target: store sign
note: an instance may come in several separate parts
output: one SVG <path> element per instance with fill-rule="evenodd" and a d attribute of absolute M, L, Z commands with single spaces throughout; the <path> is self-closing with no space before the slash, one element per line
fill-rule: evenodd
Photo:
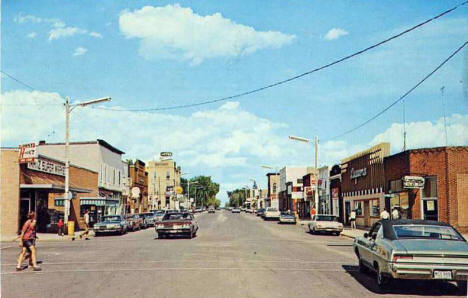
<path fill-rule="evenodd" d="M 425 179 L 423 177 L 417 176 L 405 176 L 402 178 L 403 188 L 408 189 L 410 189 L 423 188 L 424 186 Z"/>
<path fill-rule="evenodd" d="M 357 169 L 359 170 L 354 170 L 354 168 L 352 168 L 351 171 L 351 179 L 354 179 L 368 175 L 367 174 L 367 168 Z"/>
<path fill-rule="evenodd" d="M 38 155 L 36 148 L 36 144 L 34 143 L 30 143 L 28 144 L 20 145 L 19 148 L 19 163 L 31 163 L 35 161 L 37 159 Z"/>
<path fill-rule="evenodd" d="M 171 153 L 173 152 L 161 152 L 160 155 L 160 159 L 163 160 L 171 159 L 173 154 Z"/>
<path fill-rule="evenodd" d="M 334 199 L 338 199 L 339 197 L 339 188 L 332 188 L 331 192 L 332 194 L 332 198 Z"/>
<path fill-rule="evenodd" d="M 41 158 L 39 159 L 35 159 L 35 161 L 27 164 L 27 168 L 29 169 L 47 173 L 55 175 L 64 176 L 65 176 L 65 167 L 62 163 L 54 161 Z"/>

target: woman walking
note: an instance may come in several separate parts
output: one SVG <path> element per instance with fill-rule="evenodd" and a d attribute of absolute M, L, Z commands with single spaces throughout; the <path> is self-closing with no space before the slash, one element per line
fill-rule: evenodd
<path fill-rule="evenodd" d="M 27 253 L 29 253 L 30 260 L 29 262 L 33 267 L 34 271 L 41 271 L 42 269 L 37 266 L 36 249 L 35 243 L 36 237 L 36 219 L 35 212 L 30 212 L 28 215 L 28 220 L 24 223 L 20 237 L 20 241 L 19 245 L 22 249 L 20 254 L 18 258 L 18 261 L 16 269 L 18 271 L 22 271 L 22 263 L 25 258 Z"/>

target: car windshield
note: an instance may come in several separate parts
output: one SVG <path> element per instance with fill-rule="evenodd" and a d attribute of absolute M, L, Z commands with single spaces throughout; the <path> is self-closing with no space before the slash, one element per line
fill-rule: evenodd
<path fill-rule="evenodd" d="M 336 217 L 334 216 L 324 215 L 320 215 L 316 217 L 316 220 L 319 221 L 336 221 Z"/>
<path fill-rule="evenodd" d="M 121 217 L 119 216 L 104 216 L 102 219 L 102 221 L 120 221 L 121 219 Z"/>
<path fill-rule="evenodd" d="M 397 238 L 402 239 L 407 238 L 428 239 L 451 240 L 463 240 L 457 232 L 451 227 L 447 226 L 425 225 L 394 225 L 393 229 Z"/>
<path fill-rule="evenodd" d="M 267 208 L 267 211 L 274 211 L 272 212 L 277 211 L 279 211 L 275 208 Z"/>
<path fill-rule="evenodd" d="M 292 213 L 288 212 L 282 212 L 281 215 L 284 216 L 289 216 L 294 215 Z"/>

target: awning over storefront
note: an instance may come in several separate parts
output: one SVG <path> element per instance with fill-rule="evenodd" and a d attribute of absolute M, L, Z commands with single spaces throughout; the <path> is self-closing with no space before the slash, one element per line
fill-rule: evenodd
<path fill-rule="evenodd" d="M 115 199 L 103 197 L 82 197 L 80 200 L 80 205 L 86 205 L 105 206 L 117 206 L 120 204 L 120 200 L 119 199 Z"/>
<path fill-rule="evenodd" d="M 20 184 L 20 189 L 30 189 L 43 190 L 47 190 L 55 192 L 64 192 L 64 187 L 63 185 L 51 184 Z M 70 187 L 70 191 L 78 193 L 89 193 L 93 191 L 86 189 L 71 187 Z"/>

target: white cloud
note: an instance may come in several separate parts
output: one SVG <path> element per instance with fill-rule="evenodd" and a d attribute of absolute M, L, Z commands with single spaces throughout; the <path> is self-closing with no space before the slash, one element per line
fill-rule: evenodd
<path fill-rule="evenodd" d="M 87 31 L 83 29 L 76 27 L 72 27 L 68 26 L 70 27 L 55 27 L 49 31 L 49 41 L 55 40 L 60 38 L 69 37 L 73 36 L 77 34 L 83 34 L 87 33 Z"/>
<path fill-rule="evenodd" d="M 96 38 L 102 38 L 102 35 L 100 33 L 96 32 L 92 31 L 94 32 L 90 32 L 89 35 Z"/>
<path fill-rule="evenodd" d="M 445 131 L 443 117 L 434 122 L 429 121 L 413 122 L 407 123 L 407 149 L 430 147 L 445 146 Z M 447 136 L 449 146 L 460 145 L 468 145 L 468 115 L 455 114 L 447 118 Z M 371 144 L 376 144 L 382 142 L 390 142 L 393 152 L 401 151 L 403 147 L 403 123 L 394 123 L 382 133 L 375 136 Z"/>
<path fill-rule="evenodd" d="M 37 33 L 36 32 L 32 32 L 28 34 L 27 33 L 27 38 L 32 39 L 34 39 L 37 35 Z"/>
<path fill-rule="evenodd" d="M 201 63 L 205 59 L 216 57 L 235 57 L 253 53 L 262 49 L 277 48 L 290 43 L 295 39 L 295 35 L 289 35 L 274 31 L 257 31 L 251 27 L 236 23 L 229 19 L 225 18 L 219 13 L 203 16 L 197 14 L 190 8 L 184 8 L 177 4 L 161 7 L 146 6 L 132 12 L 126 10 L 121 12 L 119 23 L 120 31 L 128 38 L 140 38 L 140 53 L 145 59 L 166 58 L 187 61 L 194 65 Z"/>
<path fill-rule="evenodd" d="M 83 47 L 78 47 L 77 49 L 76 47 L 74 54 L 73 52 L 73 56 L 79 56 L 84 55 L 87 51 L 87 49 Z"/>
<path fill-rule="evenodd" d="M 349 34 L 350 33 L 345 30 L 340 28 L 331 28 L 326 34 L 324 38 L 324 39 L 329 40 L 335 40 L 343 36 L 345 36 Z"/>

